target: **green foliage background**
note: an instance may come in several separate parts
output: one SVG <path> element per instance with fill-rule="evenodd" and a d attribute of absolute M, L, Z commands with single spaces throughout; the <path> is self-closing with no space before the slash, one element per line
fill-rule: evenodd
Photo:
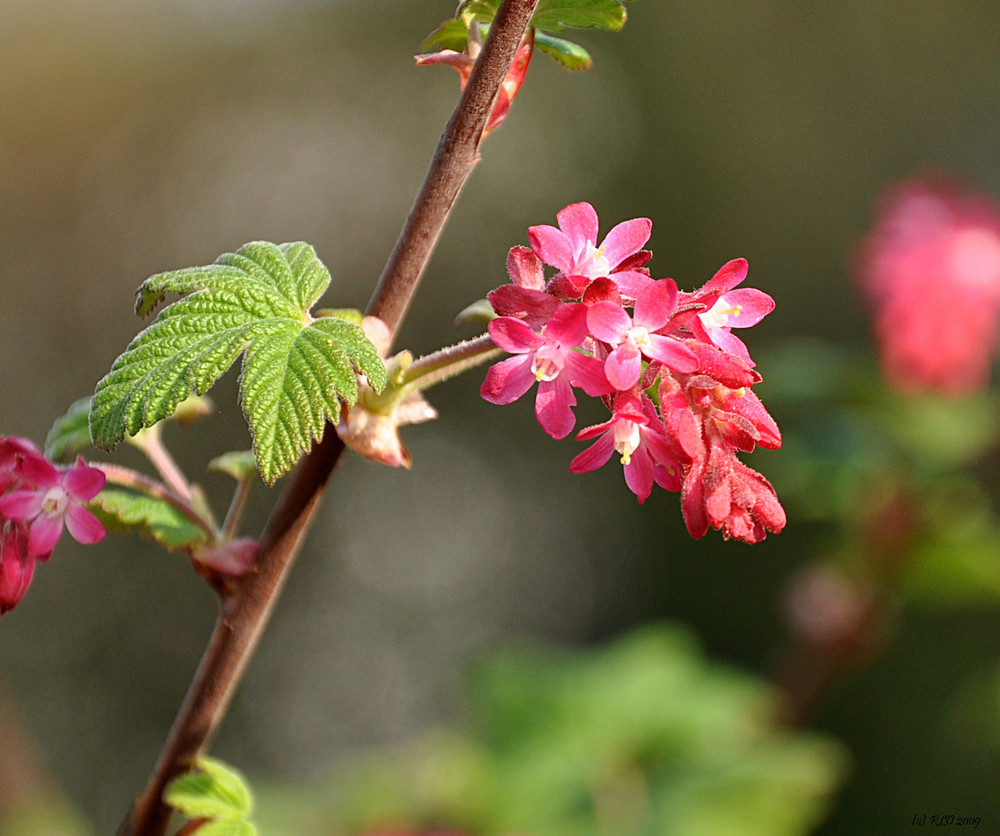
<path fill-rule="evenodd" d="M 653 269 L 691 290 L 733 256 L 749 258 L 751 283 L 776 297 L 778 310 L 747 336 L 764 378 L 758 390 L 786 432 L 786 449 L 750 457 L 789 503 L 789 528 L 756 548 L 686 537 L 675 495 L 655 494 L 640 510 L 613 468 L 581 478 L 567 473 L 575 442 L 552 443 L 536 425 L 527 402 L 501 411 L 477 398 L 480 377 L 470 374 L 430 394 L 443 419 L 405 432 L 415 468 L 399 473 L 352 459 L 345 464 L 214 751 L 261 784 L 324 779 L 335 764 L 372 745 L 389 746 L 462 713 L 459 674 L 471 659 L 513 638 L 585 648 L 661 618 L 686 624 L 711 659 L 765 677 L 779 669 L 789 641 L 782 614 L 789 582 L 808 562 L 828 558 L 845 567 L 861 547 L 847 520 L 872 474 L 917 473 L 923 494 L 938 510 L 910 586 L 894 594 L 887 640 L 825 690 L 807 725 L 845 744 L 852 764 L 822 835 L 899 832 L 919 813 L 981 816 L 986 827 L 1000 823 L 1000 635 L 995 566 L 997 459 L 954 451 L 944 462 L 919 457 L 943 439 L 991 438 L 991 403 L 960 411 L 987 417 L 957 433 L 955 413 L 885 400 L 871 363 L 867 321 L 850 280 L 850 261 L 882 187 L 917 170 L 950 169 L 999 195 L 1000 7 L 982 0 L 858 2 L 806 6 L 735 0 L 706 4 L 635 0 L 622 33 L 580 36 L 596 63 L 587 73 L 568 73 L 538 55 L 508 121 L 488 140 L 400 340 L 419 353 L 466 335 L 450 325 L 454 314 L 504 280 L 506 250 L 567 203 L 588 199 L 608 226 L 637 215 L 653 218 Z M 146 4 L 91 0 L 42 11 L 25 0 L 0 5 L 0 393 L 0 431 L 42 439 L 52 421 L 95 384 L 140 328 L 131 310 L 135 287 L 152 273 L 209 261 L 251 239 L 310 241 L 332 274 L 335 292 L 319 304 L 363 307 L 458 93 L 454 72 L 411 64 L 421 41 L 454 7 L 437 0 Z M 99 833 L 113 831 L 149 770 L 212 625 L 214 598 L 186 563 L 136 538 L 117 538 L 94 550 L 63 543 L 20 607 L 0 623 L 0 687 L 16 706 L 46 765 Z M 168 442 L 220 506 L 230 486 L 225 476 L 199 476 L 217 452 L 250 446 L 230 375 L 214 395 L 221 413 L 196 427 L 169 430 Z M 260 490 L 247 520 L 255 535 L 275 494 Z"/>

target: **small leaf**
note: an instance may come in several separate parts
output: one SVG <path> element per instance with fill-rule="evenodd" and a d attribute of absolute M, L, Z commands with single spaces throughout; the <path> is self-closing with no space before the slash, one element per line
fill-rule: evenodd
<path fill-rule="evenodd" d="M 188 519 L 167 501 L 149 496 L 111 488 L 106 488 L 88 505 L 106 527 L 121 530 L 135 530 L 171 551 L 184 551 L 207 540 L 207 532 Z"/>
<path fill-rule="evenodd" d="M 458 52 L 464 52 L 468 42 L 468 30 L 464 22 L 456 17 L 445 21 L 423 41 L 420 48 L 422 52 L 429 52 L 448 49 Z"/>
<path fill-rule="evenodd" d="M 91 446 L 88 418 L 91 398 L 85 397 L 74 402 L 69 408 L 66 413 L 55 421 L 46 438 L 44 449 L 45 457 L 55 462 L 68 462 Z"/>
<path fill-rule="evenodd" d="M 237 820 L 246 819 L 252 811 L 253 801 L 245 779 L 241 773 L 219 760 L 208 757 L 199 757 L 195 765 L 196 769 L 173 780 L 164 791 L 164 801 L 189 818 L 199 818 Z"/>
<path fill-rule="evenodd" d="M 535 46 L 548 54 L 565 67 L 571 70 L 588 69 L 593 65 L 593 60 L 587 50 L 578 44 L 564 39 L 558 38 L 543 32 L 537 32 L 535 38 Z"/>
<path fill-rule="evenodd" d="M 258 831 L 252 823 L 246 821 L 234 820 L 218 820 L 201 825 L 197 831 L 197 836 L 257 836 Z"/>
<path fill-rule="evenodd" d="M 215 410 L 215 405 L 209 397 L 205 396 L 192 395 L 180 404 L 172 417 L 179 425 L 184 426 L 191 422 L 212 415 Z"/>
<path fill-rule="evenodd" d="M 385 381 L 384 366 L 361 328 L 341 318 L 314 319 L 308 311 L 328 286 L 331 277 L 310 246 L 301 242 L 279 245 L 256 241 L 219 257 L 215 264 L 156 275 L 145 281 L 138 291 L 137 312 L 148 315 L 168 291 L 189 294 L 168 306 L 132 342 L 97 386 L 90 413 L 90 432 L 95 445 L 109 450 L 128 435 L 170 416 L 192 391 L 201 396 L 243 354 L 240 400 L 250 428 L 258 469 L 265 482 L 271 485 L 323 436 L 326 423 L 339 420 L 341 399 L 352 405 L 357 399 L 357 373 L 364 373 L 373 388 L 380 391 Z"/>
<path fill-rule="evenodd" d="M 237 451 L 225 453 L 211 460 L 208 464 L 208 469 L 214 472 L 222 473 L 230 476 L 238 482 L 246 479 L 252 474 L 256 472 L 255 458 L 252 451 Z"/>
<path fill-rule="evenodd" d="M 459 5 L 458 16 L 461 18 L 473 18 L 482 22 L 488 23 L 492 21 L 500 4 L 500 0 L 465 0 Z"/>
<path fill-rule="evenodd" d="M 457 326 L 469 324 L 484 327 L 497 316 L 490 303 L 487 299 L 480 299 L 465 307 L 456 317 L 454 322 Z"/>
<path fill-rule="evenodd" d="M 363 319 L 363 314 L 360 310 L 351 308 L 319 308 L 314 313 L 314 317 L 318 319 L 328 317 L 341 319 L 354 324 L 360 325 Z"/>
<path fill-rule="evenodd" d="M 609 31 L 619 31 L 626 21 L 626 11 L 618 0 L 540 0 L 530 25 L 535 28 L 553 31 L 560 31 L 566 27 L 583 28 L 599 28 Z"/>

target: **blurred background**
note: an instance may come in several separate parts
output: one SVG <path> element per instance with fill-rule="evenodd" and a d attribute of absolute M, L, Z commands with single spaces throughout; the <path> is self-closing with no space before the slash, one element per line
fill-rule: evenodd
<path fill-rule="evenodd" d="M 319 782 L 369 748 L 401 746 L 425 729 L 467 719 L 469 666 L 511 642 L 588 651 L 656 622 L 705 670 L 728 670 L 765 690 L 775 735 L 782 715 L 824 750 L 808 809 L 789 832 L 896 833 L 920 813 L 982 817 L 985 833 L 1000 827 L 1000 601 L 995 405 L 992 398 L 927 406 L 892 399 L 877 372 L 869 319 L 851 269 L 883 188 L 915 173 L 944 171 L 1000 195 L 1000 6 L 983 0 L 860 2 L 808 5 L 728 0 L 705 4 L 636 0 L 622 33 L 580 32 L 596 66 L 570 74 L 539 53 L 507 121 L 484 145 L 482 163 L 468 182 L 397 343 L 420 354 L 473 334 L 452 324 L 456 313 L 506 280 L 505 253 L 568 203 L 585 200 L 597 207 L 604 231 L 625 218 L 652 217 L 653 272 L 692 290 L 737 255 L 750 260 L 749 282 L 777 299 L 776 311 L 744 337 L 765 380 L 756 389 L 787 435 L 784 449 L 746 459 L 773 482 L 790 515 L 786 531 L 754 547 L 687 536 L 676 495 L 658 491 L 640 508 L 615 466 L 580 477 L 567 472 L 580 443 L 547 438 L 525 399 L 503 411 L 479 399 L 479 371 L 429 391 L 442 419 L 402 431 L 415 463 L 409 472 L 347 458 L 212 751 L 264 787 Z M 412 54 L 455 4 L 436 0 L 163 0 L 157 4 L 106 0 L 49 4 L 4 0 L 0 13 L 0 432 L 42 441 L 53 420 L 92 388 L 142 325 L 132 312 L 134 289 L 152 273 L 208 262 L 250 240 L 309 241 L 334 275 L 327 305 L 364 307 L 458 94 L 453 71 L 413 66 Z M 0 622 L 0 690 L 47 773 L 95 834 L 113 832 L 146 779 L 215 620 L 214 596 L 184 561 L 134 537 L 115 537 L 90 550 L 64 540 L 22 604 Z M 173 453 L 223 511 L 227 479 L 202 473 L 214 454 L 250 446 L 231 373 L 212 394 L 218 414 L 194 427 L 166 431 Z M 914 497 L 942 486 L 933 555 L 917 555 L 892 539 Z M 280 488 L 256 491 L 247 534 L 257 535 Z M 889 540 L 892 571 L 872 570 L 873 545 Z M 932 461 L 920 458 L 947 429 L 955 447 Z M 580 408 L 578 427 L 603 419 L 600 409 Z M 140 467 L 139 455 L 124 449 L 116 459 Z M 765 683 L 781 683 L 789 697 L 783 703 Z"/>

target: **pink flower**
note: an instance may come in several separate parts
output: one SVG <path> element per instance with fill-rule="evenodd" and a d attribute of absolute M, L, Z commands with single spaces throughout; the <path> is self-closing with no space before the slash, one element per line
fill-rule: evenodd
<path fill-rule="evenodd" d="M 534 332 L 523 321 L 507 317 L 500 317 L 490 322 L 489 333 L 496 345 L 514 356 L 491 367 L 481 388 L 482 397 L 493 404 L 508 404 L 520 398 L 537 381 L 539 385 L 536 400 L 536 415 L 543 429 L 553 438 L 562 439 L 572 430 L 575 420 L 572 409 L 577 403 L 571 387 L 581 387 L 591 396 L 607 395 L 613 389 L 606 379 L 601 361 L 573 350 L 587 338 L 587 307 L 581 303 L 565 303 L 553 314 L 541 335 Z"/>
<path fill-rule="evenodd" d="M 864 246 L 858 278 L 874 305 L 875 327 L 886 377 L 901 390 L 923 389 L 956 395 L 983 387 L 988 378 L 990 363 L 997 345 L 1000 320 L 1000 210 L 991 198 L 979 194 L 962 192 L 948 183 L 911 181 L 896 187 L 885 199 L 873 230 Z"/>
<path fill-rule="evenodd" d="M 62 472 L 41 457 L 27 457 L 22 464 L 23 480 L 33 487 L 22 487 L 0 498 L 0 515 L 8 519 L 28 525 L 28 554 L 43 559 L 50 554 L 59 539 L 64 525 L 78 542 L 88 544 L 99 542 L 106 534 L 105 529 L 93 514 L 81 506 L 96 496 L 104 488 L 105 476 L 99 469 L 88 466 L 79 458 L 77 464 Z"/>
<path fill-rule="evenodd" d="M 536 415 L 548 434 L 562 439 L 574 425 L 575 386 L 602 398 L 612 413 L 609 420 L 578 432 L 577 439 L 595 441 L 572 460 L 570 471 L 583 474 L 604 465 L 617 451 L 629 489 L 643 502 L 656 484 L 669 491 L 681 491 L 683 511 L 691 534 L 701 538 L 711 526 L 727 537 L 756 542 L 784 527 L 786 515 L 768 481 L 737 460 L 737 452 L 781 445 L 781 435 L 776 423 L 750 388 L 761 380 L 745 346 L 731 330 L 756 324 L 775 307 L 771 297 L 758 290 L 738 287 L 748 275 L 745 259 L 728 261 L 703 288 L 681 295 L 672 279 L 654 280 L 645 266 L 651 254 L 642 249 L 652 230 L 647 218 L 617 224 L 598 245 L 598 216 L 590 204 L 578 202 L 558 212 L 558 228 L 546 225 L 529 227 L 530 248 L 514 247 L 507 260 L 512 283 L 492 292 L 488 298 L 499 316 L 489 325 L 493 343 L 514 356 L 491 367 L 480 393 L 486 400 L 502 405 L 516 400 L 538 380 Z M 542 264 L 554 266 L 559 272 L 546 282 Z M 657 403 L 647 394 L 655 388 Z"/>
<path fill-rule="evenodd" d="M 613 416 L 608 422 L 586 428 L 576 435 L 577 440 L 598 439 L 593 445 L 575 457 L 570 464 L 571 473 L 582 473 L 591 471 L 605 464 L 615 451 L 620 454 L 627 485 L 642 503 L 650 495 L 654 481 L 671 490 L 671 477 L 679 471 L 681 454 L 676 444 L 668 438 L 651 402 L 644 394 L 641 399 L 630 396 L 616 398 Z"/>
<path fill-rule="evenodd" d="M 33 576 L 36 557 L 28 552 L 26 528 L 18 524 L 8 522 L 0 525 L 0 615 L 14 608 L 27 592 Z"/>
<path fill-rule="evenodd" d="M 610 383 L 618 390 L 628 390 L 638 382 L 641 375 L 643 356 L 661 363 L 669 369 L 684 372 L 693 372 L 697 367 L 697 358 L 685 344 L 671 337 L 654 333 L 665 326 L 676 308 L 677 288 L 673 280 L 666 279 L 650 283 L 639 295 L 634 306 L 634 315 L 630 316 L 620 305 L 609 301 L 597 302 L 590 307 L 587 317 L 587 324 L 594 337 L 614 347 L 605 360 L 605 373 Z"/>
<path fill-rule="evenodd" d="M 29 439 L 18 437 L 8 437 L 0 436 L 0 495 L 18 485 L 23 480 L 22 469 L 24 460 L 29 458 L 42 459 L 42 454 Z"/>
<path fill-rule="evenodd" d="M 682 509 L 689 533 L 699 540 L 710 527 L 721 531 L 725 539 L 735 538 L 753 544 L 765 539 L 767 531 L 779 534 L 786 522 L 786 516 L 772 486 L 762 475 L 741 463 L 719 437 L 710 440 L 708 454 L 695 461 L 685 477 L 682 498 Z"/>
<path fill-rule="evenodd" d="M 729 262 L 720 269 L 711 280 L 695 293 L 683 295 L 683 304 L 697 303 L 707 306 L 690 324 L 696 335 L 753 365 L 748 350 L 742 341 L 730 332 L 732 328 L 743 328 L 753 326 L 774 309 L 774 300 L 767 294 L 754 288 L 733 289 L 745 280 L 748 270 L 746 259 L 739 258 Z"/>
<path fill-rule="evenodd" d="M 730 389 L 699 376 L 689 379 L 687 387 L 687 398 L 700 409 L 704 423 L 711 424 L 710 432 L 717 435 L 733 450 L 751 452 L 757 444 L 769 449 L 778 449 L 781 445 L 781 437 L 779 428 L 756 394 L 748 388 Z"/>
<path fill-rule="evenodd" d="M 542 263 L 532 250 L 524 246 L 512 248 L 507 257 L 507 268 L 512 284 L 503 285 L 489 293 L 487 298 L 497 315 L 513 317 L 522 320 L 532 329 L 541 330 L 560 304 L 560 300 L 546 291 Z"/>
<path fill-rule="evenodd" d="M 599 229 L 597 213 L 589 203 L 578 203 L 567 206 L 557 213 L 558 228 L 547 225 L 529 227 L 529 240 L 533 251 L 544 262 L 557 268 L 566 278 L 579 280 L 571 283 L 577 289 L 573 298 L 578 298 L 591 280 L 604 277 L 612 277 L 624 295 L 634 299 L 652 280 L 634 267 L 635 258 L 651 235 L 651 221 L 643 217 L 616 224 L 598 246 L 597 239 Z"/>

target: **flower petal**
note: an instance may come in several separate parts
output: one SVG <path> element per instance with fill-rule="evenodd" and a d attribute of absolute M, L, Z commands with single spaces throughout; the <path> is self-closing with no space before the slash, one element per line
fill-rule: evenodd
<path fill-rule="evenodd" d="M 534 350 L 544 343 L 544 340 L 522 321 L 509 317 L 499 317 L 490 322 L 488 328 L 491 337 L 496 345 L 508 353 L 521 354 Z"/>
<path fill-rule="evenodd" d="M 694 372 L 698 367 L 698 358 L 692 350 L 685 344 L 673 338 L 656 334 L 650 334 L 644 352 L 649 358 L 657 360 L 672 370 L 684 373 Z"/>
<path fill-rule="evenodd" d="M 599 228 L 598 214 L 592 205 L 584 202 L 569 205 L 557 213 L 557 219 L 560 229 L 565 233 L 571 244 L 575 253 L 579 253 L 588 242 L 596 247 Z"/>
<path fill-rule="evenodd" d="M 646 274 L 637 271 L 627 270 L 625 271 L 613 272 L 607 277 L 616 283 L 623 296 L 633 299 L 635 299 L 648 287 L 655 281 Z"/>
<path fill-rule="evenodd" d="M 665 325 L 676 308 L 677 300 L 677 285 L 671 278 L 652 282 L 641 292 L 636 301 L 634 308 L 633 319 L 636 325 L 640 325 L 651 331 L 655 331 Z"/>
<path fill-rule="evenodd" d="M 87 502 L 94 498 L 104 487 L 106 480 L 106 475 L 99 469 L 82 464 L 78 464 L 63 475 L 63 485 L 70 497 L 80 502 Z"/>
<path fill-rule="evenodd" d="M 42 457 L 38 456 L 26 456 L 23 461 L 21 467 L 22 473 L 27 481 L 40 488 L 48 488 L 56 486 L 60 480 L 60 473 L 52 464 Z"/>
<path fill-rule="evenodd" d="M 79 505 L 71 503 L 67 508 L 65 516 L 66 526 L 71 536 L 80 543 L 90 545 L 100 541 L 107 535 L 104 527 L 92 513 Z"/>
<path fill-rule="evenodd" d="M 582 473 L 594 470 L 605 464 L 610 458 L 614 450 L 614 443 L 611 431 L 604 433 L 595 443 L 575 457 L 570 464 L 570 471 L 574 473 Z"/>
<path fill-rule="evenodd" d="M 532 329 L 542 329 L 559 304 L 559 300 L 546 292 L 507 283 L 490 292 L 487 297 L 495 312 L 501 317 L 512 317 L 523 321 Z"/>
<path fill-rule="evenodd" d="M 43 492 L 34 490 L 19 490 L 0 497 L 0 516 L 10 520 L 19 521 L 28 521 L 41 512 Z"/>
<path fill-rule="evenodd" d="M 618 344 L 623 338 L 625 333 L 632 325 L 632 320 L 620 305 L 607 301 L 594 303 L 589 309 L 587 316 L 587 324 L 590 331 L 596 338 L 613 345 Z"/>
<path fill-rule="evenodd" d="M 704 286 L 701 292 L 709 292 L 721 295 L 744 281 L 748 273 L 748 261 L 742 257 L 726 262 Z"/>
<path fill-rule="evenodd" d="M 604 363 L 596 358 L 576 352 L 572 352 L 567 355 L 565 366 L 569 379 L 573 386 L 581 388 L 591 397 L 599 397 L 616 390 L 607 379 L 604 369 Z"/>
<path fill-rule="evenodd" d="M 563 375 L 552 380 L 540 382 L 535 405 L 536 416 L 543 429 L 553 438 L 558 440 L 567 437 L 575 424 L 575 417 L 571 409 L 577 402 L 570 385 Z"/>
<path fill-rule="evenodd" d="M 545 284 L 542 262 L 529 247 L 517 246 L 510 250 L 507 259 L 507 270 L 512 282 L 521 288 L 536 290 L 544 290 Z"/>
<path fill-rule="evenodd" d="M 608 262 L 613 268 L 638 251 L 646 244 L 651 234 L 652 221 L 646 218 L 638 218 L 620 223 L 610 230 L 601 245 Z"/>
<path fill-rule="evenodd" d="M 561 347 L 570 348 L 578 346 L 588 336 L 588 307 L 581 303 L 567 303 L 562 305 L 555 311 L 544 330 L 544 336 L 547 342 L 556 341 Z"/>
<path fill-rule="evenodd" d="M 573 246 L 564 232 L 550 225 L 529 226 L 528 234 L 531 248 L 538 257 L 544 262 L 568 273 L 573 273 Z"/>
<path fill-rule="evenodd" d="M 626 483 L 631 491 L 637 496 L 638 501 L 641 505 L 651 493 L 654 481 L 654 469 L 653 462 L 645 452 L 640 448 L 633 453 L 628 464 L 624 465 L 624 474 Z"/>
<path fill-rule="evenodd" d="M 51 553 L 61 534 L 63 526 L 63 516 L 51 516 L 47 514 L 41 514 L 31 522 L 29 529 L 28 546 L 29 554 L 39 557 L 45 557 Z"/>
<path fill-rule="evenodd" d="M 486 400 L 497 405 L 503 405 L 511 403 L 524 395 L 537 380 L 531 370 L 532 354 L 527 354 L 509 358 L 494 365 L 489 370 L 480 391 L 481 396 Z"/>
<path fill-rule="evenodd" d="M 731 327 L 749 327 L 754 325 L 775 309 L 775 303 L 772 297 L 762 291 L 752 288 L 744 288 L 724 293 L 726 304 L 734 307 L 739 306 L 739 313 L 729 317 L 726 326 Z"/>
<path fill-rule="evenodd" d="M 637 349 L 623 342 L 607 358 L 605 362 L 605 373 L 609 382 L 619 391 L 625 391 L 631 389 L 638 381 L 641 374 L 641 354 Z"/>

